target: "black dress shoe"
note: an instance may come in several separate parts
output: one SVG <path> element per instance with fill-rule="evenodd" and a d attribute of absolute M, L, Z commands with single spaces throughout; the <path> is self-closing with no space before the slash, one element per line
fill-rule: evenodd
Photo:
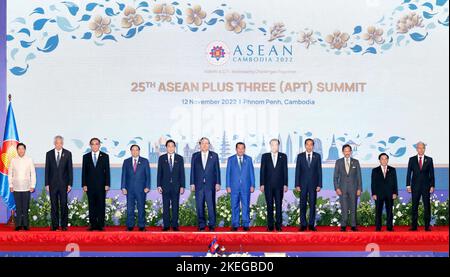
<path fill-rule="evenodd" d="M 282 232 L 282 228 L 280 227 L 276 227 L 276 231 L 278 232 Z"/>
<path fill-rule="evenodd" d="M 311 226 L 308 227 L 309 231 L 316 232 L 317 231 L 316 227 L 311 225 Z"/>
<path fill-rule="evenodd" d="M 126 231 L 130 231 L 129 232 L 134 230 L 134 228 L 132 227 L 127 227 Z"/>
<path fill-rule="evenodd" d="M 28 231 L 30 230 L 29 226 L 25 226 L 24 225 L 23 230 Z"/>
<path fill-rule="evenodd" d="M 62 227 L 61 231 L 62 230 L 63 231 L 67 231 L 68 229 L 68 227 Z"/>
<path fill-rule="evenodd" d="M 15 226 L 15 231 L 17 231 L 21 230 L 22 227 L 20 226 L 16 227 Z"/>
<path fill-rule="evenodd" d="M 387 228 L 388 233 L 389 232 L 393 232 L 395 230 L 392 228 Z"/>
<path fill-rule="evenodd" d="M 351 227 L 351 231 L 356 232 L 358 231 L 358 228 L 356 227 Z"/>
<path fill-rule="evenodd" d="M 425 231 L 430 232 L 431 231 L 431 227 L 425 227 Z"/>
<path fill-rule="evenodd" d="M 267 227 L 267 229 L 265 229 L 269 232 L 273 232 L 274 230 L 274 228 L 272 227 Z"/>
<path fill-rule="evenodd" d="M 198 230 L 198 231 L 202 232 L 206 231 L 205 230 L 204 226 L 203 228 L 199 227 Z"/>
<path fill-rule="evenodd" d="M 248 227 L 243 227 L 243 230 L 246 232 L 250 231 L 250 228 Z"/>
<path fill-rule="evenodd" d="M 50 231 L 56 231 L 59 229 L 56 227 L 52 227 L 51 226 Z"/>
<path fill-rule="evenodd" d="M 341 227 L 340 230 L 342 232 L 346 232 L 346 227 Z"/>
<path fill-rule="evenodd" d="M 143 232 L 147 231 L 145 227 L 139 227 L 139 231 L 142 232 Z"/>
<path fill-rule="evenodd" d="M 417 231 L 418 230 L 417 227 L 412 227 L 408 230 L 411 231 Z"/>
<path fill-rule="evenodd" d="M 211 232 L 215 232 L 215 227 L 209 227 L 209 231 Z"/>
<path fill-rule="evenodd" d="M 298 229 L 301 231 L 302 231 L 302 232 L 307 230 L 307 227 L 306 226 L 302 226 Z"/>
<path fill-rule="evenodd" d="M 176 232 L 180 231 L 181 230 L 177 227 L 173 227 L 172 230 Z"/>
<path fill-rule="evenodd" d="M 97 229 L 91 226 L 90 227 L 89 226 L 87 230 L 89 231 L 93 231 Z"/>
<path fill-rule="evenodd" d="M 234 232 L 238 231 L 238 228 L 237 227 L 233 227 L 232 226 L 231 231 Z"/>
<path fill-rule="evenodd" d="M 375 231 L 377 232 L 381 232 L 381 228 L 376 228 Z"/>
<path fill-rule="evenodd" d="M 104 227 L 100 227 L 96 229 L 99 231 L 104 231 L 106 229 Z"/>
<path fill-rule="evenodd" d="M 170 228 L 168 227 L 163 227 L 162 231 L 165 232 L 170 230 Z"/>

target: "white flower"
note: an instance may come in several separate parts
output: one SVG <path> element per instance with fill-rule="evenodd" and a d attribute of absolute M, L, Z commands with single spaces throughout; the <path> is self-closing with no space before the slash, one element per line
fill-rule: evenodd
<path fill-rule="evenodd" d="M 38 217 L 36 215 L 32 215 L 34 216 L 32 217 L 34 221 L 37 221 Z"/>

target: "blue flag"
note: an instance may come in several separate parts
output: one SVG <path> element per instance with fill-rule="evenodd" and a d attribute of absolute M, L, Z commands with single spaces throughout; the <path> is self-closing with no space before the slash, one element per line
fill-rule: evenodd
<path fill-rule="evenodd" d="M 8 181 L 8 170 L 10 163 L 13 158 L 17 156 L 16 146 L 19 142 L 19 138 L 12 106 L 10 102 L 8 107 L 3 141 L 2 147 L 0 153 L 0 196 L 6 205 L 9 210 L 15 210 L 15 203 L 13 195 L 10 191 Z"/>

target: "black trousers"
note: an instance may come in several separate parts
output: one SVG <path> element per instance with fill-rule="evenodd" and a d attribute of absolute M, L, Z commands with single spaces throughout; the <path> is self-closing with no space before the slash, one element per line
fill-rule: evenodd
<path fill-rule="evenodd" d="M 378 196 L 377 194 L 377 199 L 375 202 L 375 213 L 376 211 L 375 224 L 377 229 L 381 228 L 382 224 L 382 220 L 383 208 L 384 206 L 386 210 L 386 225 L 388 229 L 392 229 L 393 227 L 393 201 L 392 196 Z"/>
<path fill-rule="evenodd" d="M 429 188 L 427 189 L 422 189 L 417 191 L 413 190 L 412 193 L 412 218 L 411 227 L 413 228 L 417 228 L 418 224 L 418 212 L 420 200 L 421 198 L 424 206 L 424 224 L 426 228 L 430 226 L 431 216 L 431 210 L 430 195 Z"/>
<path fill-rule="evenodd" d="M 273 228 L 274 224 L 275 223 L 275 228 L 281 228 L 282 224 L 282 209 L 283 191 L 283 187 L 274 187 L 266 186 L 264 191 L 265 193 L 266 202 L 267 206 L 267 224 L 269 228 Z M 274 221 L 274 203 L 275 205 L 275 222 Z"/>
<path fill-rule="evenodd" d="M 29 211 L 28 213 L 30 202 L 30 197 L 31 193 L 29 191 L 21 192 L 16 192 L 15 190 L 14 194 L 14 198 L 16 205 L 16 209 L 15 226 L 18 227 L 29 227 Z"/>
<path fill-rule="evenodd" d="M 307 204 L 309 204 L 309 220 L 308 225 L 311 226 L 315 226 L 316 210 L 316 206 L 317 194 L 316 187 L 306 187 L 301 191 L 300 198 L 300 224 L 302 227 L 306 227 L 307 223 L 306 216 L 307 208 Z"/>
<path fill-rule="evenodd" d="M 163 188 L 162 196 L 163 206 L 163 226 L 166 228 L 170 227 L 174 228 L 178 228 L 179 204 L 180 193 L 180 189 L 178 188 Z"/>
<path fill-rule="evenodd" d="M 51 205 L 51 220 L 52 228 L 58 228 L 59 226 L 63 227 L 67 227 L 68 223 L 68 210 L 67 201 L 68 203 L 67 186 L 51 186 L 49 189 Z"/>
<path fill-rule="evenodd" d="M 105 205 L 106 191 L 104 190 L 88 190 L 87 194 L 88 198 L 89 212 L 89 216 L 90 226 L 95 229 L 99 229 L 104 227 L 105 225 Z"/>

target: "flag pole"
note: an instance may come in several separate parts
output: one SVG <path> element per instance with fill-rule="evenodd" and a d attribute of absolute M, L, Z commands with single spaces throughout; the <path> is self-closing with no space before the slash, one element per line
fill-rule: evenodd
<path fill-rule="evenodd" d="M 15 225 L 15 211 L 13 210 L 10 211 L 10 216 L 7 222 L 7 225 L 10 226 Z M 8 98 L 9 104 L 12 100 L 12 98 L 11 94 L 8 94 Z"/>

